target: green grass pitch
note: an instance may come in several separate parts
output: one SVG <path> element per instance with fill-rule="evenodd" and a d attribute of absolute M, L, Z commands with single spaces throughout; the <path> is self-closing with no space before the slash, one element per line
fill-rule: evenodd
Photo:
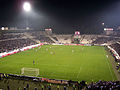
<path fill-rule="evenodd" d="M 89 82 L 93 81 L 104 80 L 117 80 L 117 79 L 112 68 L 109 58 L 106 57 L 107 53 L 104 47 L 98 46 L 72 46 L 54 45 L 43 45 L 43 46 L 29 50 L 12 55 L 5 57 L 0 59 L 0 73 L 19 74 L 20 76 L 21 72 L 21 68 L 25 67 L 32 68 L 39 68 L 39 77 L 41 77 L 53 79 L 54 79 L 73 80 L 78 81 L 84 80 Z M 35 64 L 33 64 L 33 59 L 35 62 Z"/>

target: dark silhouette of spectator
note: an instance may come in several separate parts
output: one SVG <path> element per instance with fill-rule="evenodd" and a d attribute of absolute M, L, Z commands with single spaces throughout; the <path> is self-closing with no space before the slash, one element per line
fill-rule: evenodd
<path fill-rule="evenodd" d="M 9 84 L 7 87 L 8 90 L 10 90 Z"/>
<path fill-rule="evenodd" d="M 57 90 L 59 90 L 59 84 L 57 87 Z"/>
<path fill-rule="evenodd" d="M 26 87 L 24 87 L 24 90 L 26 90 Z"/>
<path fill-rule="evenodd" d="M 48 86 L 48 90 L 51 90 L 51 86 Z"/>
<path fill-rule="evenodd" d="M 67 90 L 66 87 L 67 86 L 64 86 L 64 90 Z"/>
<path fill-rule="evenodd" d="M 42 84 L 42 90 L 44 89 L 44 86 Z"/>
<path fill-rule="evenodd" d="M 26 88 L 29 88 L 29 84 L 27 84 Z"/>
<path fill-rule="evenodd" d="M 2 78 L 1 73 L 0 75 L 0 81 Z"/>
<path fill-rule="evenodd" d="M 35 89 L 36 90 L 37 90 L 36 86 Z"/>

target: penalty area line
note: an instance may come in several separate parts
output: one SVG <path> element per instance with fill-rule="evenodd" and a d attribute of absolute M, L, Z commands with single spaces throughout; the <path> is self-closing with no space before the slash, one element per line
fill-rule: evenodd
<path fill-rule="evenodd" d="M 80 68 L 77 76 L 77 80 L 78 78 L 78 77 L 81 71 L 81 66 Z"/>

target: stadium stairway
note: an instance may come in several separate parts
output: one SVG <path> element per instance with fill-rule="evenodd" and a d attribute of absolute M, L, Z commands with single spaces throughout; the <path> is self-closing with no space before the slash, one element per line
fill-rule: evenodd
<path fill-rule="evenodd" d="M 51 36 L 47 34 L 45 34 L 47 38 L 48 36 L 53 42 L 57 43 L 59 41 L 57 41 Z"/>
<path fill-rule="evenodd" d="M 36 39 L 33 39 L 35 38 L 28 33 L 24 33 L 25 36 L 33 41 L 37 42 L 35 43 L 40 43 L 40 41 Z"/>

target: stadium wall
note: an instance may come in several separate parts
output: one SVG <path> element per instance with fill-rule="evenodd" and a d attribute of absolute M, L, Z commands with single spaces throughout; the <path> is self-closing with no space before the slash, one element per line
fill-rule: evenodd
<path fill-rule="evenodd" d="M 120 59 L 120 58 L 119 54 L 112 48 L 113 47 L 107 46 L 109 50 L 110 49 L 114 55 L 116 59 Z"/>

